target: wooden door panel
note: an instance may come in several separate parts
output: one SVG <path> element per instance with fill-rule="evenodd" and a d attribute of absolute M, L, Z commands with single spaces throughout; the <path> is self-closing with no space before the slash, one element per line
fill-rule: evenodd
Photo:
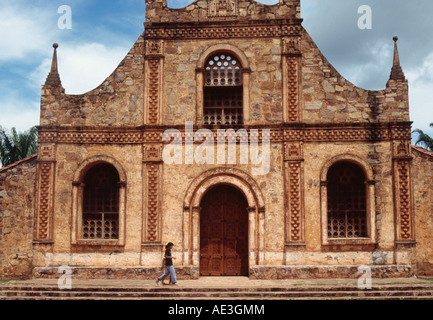
<path fill-rule="evenodd" d="M 211 273 L 209 275 L 213 276 L 222 275 L 223 273 L 222 268 L 223 270 L 222 259 L 223 261 L 222 257 L 215 257 L 215 256 L 211 258 L 210 268 L 209 272 Z"/>
<path fill-rule="evenodd" d="M 209 265 L 210 259 L 209 259 L 208 255 L 201 255 L 200 260 L 200 271 L 202 275 L 210 275 L 209 269 Z"/>
<path fill-rule="evenodd" d="M 224 255 L 225 257 L 229 256 L 233 256 L 235 257 L 237 256 L 236 247 L 236 240 L 232 240 L 226 239 L 224 241 Z"/>
<path fill-rule="evenodd" d="M 211 224 L 211 233 L 210 238 L 213 239 L 222 239 L 223 233 L 223 222 L 221 221 L 213 221 Z"/>
<path fill-rule="evenodd" d="M 248 205 L 245 198 L 241 192 L 234 188 L 227 186 L 219 186 L 214 188 L 206 194 L 201 203 L 202 210 L 200 220 L 200 274 L 213 276 L 220 275 L 232 276 L 248 274 L 248 217 L 246 209 Z"/>

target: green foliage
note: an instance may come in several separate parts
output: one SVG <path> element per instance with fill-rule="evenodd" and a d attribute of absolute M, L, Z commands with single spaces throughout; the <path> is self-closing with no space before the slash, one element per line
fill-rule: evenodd
<path fill-rule="evenodd" d="M 18 133 L 15 128 L 12 128 L 10 132 L 7 132 L 4 128 L 0 127 L 0 158 L 2 166 L 7 166 L 23 159 L 29 157 L 37 152 L 37 135 L 38 133 L 36 127 L 33 127 L 27 131 Z"/>
<path fill-rule="evenodd" d="M 413 131 L 419 135 L 418 138 L 417 142 L 414 144 L 418 146 L 419 145 L 424 148 L 428 150 L 433 152 L 433 138 L 428 135 L 421 130 L 419 129 L 417 129 Z M 433 123 L 432 122 L 429 126 L 433 128 Z"/>

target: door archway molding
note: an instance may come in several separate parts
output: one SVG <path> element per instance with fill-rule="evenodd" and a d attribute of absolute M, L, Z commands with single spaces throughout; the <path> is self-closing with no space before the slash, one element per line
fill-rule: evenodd
<path fill-rule="evenodd" d="M 263 263 L 264 259 L 265 203 L 262 193 L 256 181 L 244 171 L 233 168 L 216 168 L 204 172 L 195 179 L 190 185 L 187 191 L 184 199 L 183 216 L 182 218 L 183 236 L 182 246 L 183 250 L 183 264 L 199 267 L 200 252 L 200 214 L 201 210 L 200 205 L 202 199 L 206 192 L 215 186 L 223 184 L 233 186 L 243 193 L 248 203 L 248 228 L 249 266 L 259 265 Z"/>

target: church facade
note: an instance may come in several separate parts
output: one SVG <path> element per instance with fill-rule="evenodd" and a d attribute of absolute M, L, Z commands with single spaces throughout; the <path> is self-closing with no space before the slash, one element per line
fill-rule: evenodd
<path fill-rule="evenodd" d="M 52 68 L 42 91 L 38 154 L 0 171 L 0 277 L 58 277 L 59 266 L 69 266 L 76 278 L 133 278 L 152 279 L 160 273 L 165 243 L 174 242 L 175 267 L 181 279 L 209 276 L 248 276 L 253 279 L 318 278 L 356 278 L 360 266 L 370 266 L 374 277 L 395 277 L 433 274 L 433 181 L 433 154 L 411 146 L 411 124 L 409 116 L 408 82 L 400 66 L 396 37 L 390 78 L 383 90 L 370 91 L 357 87 L 342 77 L 324 57 L 302 25 L 299 0 L 282 0 L 272 7 L 249 0 L 199 0 L 182 9 L 169 9 L 164 0 L 147 0 L 145 30 L 116 70 L 96 89 L 81 95 L 67 95 L 62 86 L 57 65 L 57 44 L 54 48 Z"/>

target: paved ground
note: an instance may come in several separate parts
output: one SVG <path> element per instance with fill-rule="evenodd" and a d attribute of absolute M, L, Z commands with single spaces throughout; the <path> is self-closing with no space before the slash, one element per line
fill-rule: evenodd
<path fill-rule="evenodd" d="M 358 287 L 358 279 L 327 279 L 273 280 L 251 280 L 246 277 L 202 277 L 198 280 L 180 280 L 177 286 L 187 288 L 198 288 L 202 287 L 209 288 L 218 288 L 273 287 L 290 287 L 294 288 L 299 287 L 314 287 L 322 286 L 326 287 L 341 286 Z M 147 288 L 152 287 L 156 287 L 155 281 L 151 280 L 84 280 L 72 279 L 72 285 L 79 287 L 111 287 L 128 288 L 143 287 Z M 433 286 L 433 279 L 427 279 L 412 277 L 410 278 L 400 278 L 372 279 L 372 287 L 405 285 L 414 286 Z M 46 286 L 57 286 L 57 280 L 33 279 L 35 280 L 17 281 L 4 281 L 0 282 L 0 287 L 5 285 Z"/>

